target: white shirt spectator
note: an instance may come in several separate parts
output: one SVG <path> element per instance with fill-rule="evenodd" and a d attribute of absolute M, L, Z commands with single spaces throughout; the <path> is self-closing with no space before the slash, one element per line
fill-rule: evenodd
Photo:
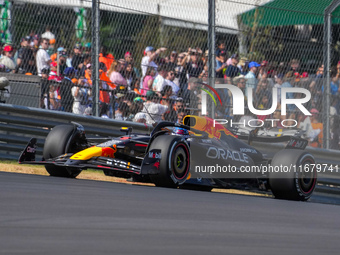
<path fill-rule="evenodd" d="M 41 35 L 41 38 L 45 38 L 51 40 L 51 39 L 55 39 L 55 35 L 49 31 L 47 31 Z"/>
<path fill-rule="evenodd" d="M 148 67 L 150 66 L 155 68 L 156 71 L 158 67 L 156 63 L 153 61 L 150 62 L 150 56 L 145 56 L 142 58 L 141 65 L 142 73 L 142 77 L 144 77 L 146 73 Z"/>
<path fill-rule="evenodd" d="M 255 74 L 253 72 L 249 71 L 245 76 L 246 82 L 245 95 L 248 96 L 248 90 L 249 88 L 253 89 L 253 93 L 255 93 L 257 84 L 257 80 Z"/>
<path fill-rule="evenodd" d="M 173 95 L 177 96 L 179 90 L 180 90 L 179 86 L 176 85 L 173 81 L 166 79 L 165 80 L 165 84 L 171 86 L 172 88 Z"/>
<path fill-rule="evenodd" d="M 0 64 L 5 65 L 6 67 L 6 69 L 9 69 L 14 70 L 15 69 L 15 65 L 14 61 L 10 58 L 6 56 L 2 56 L 0 60 Z"/>
<path fill-rule="evenodd" d="M 83 88 L 82 88 L 75 86 L 71 88 L 71 90 L 74 101 L 73 104 L 72 111 L 74 114 L 78 114 L 83 115 L 85 112 L 86 107 L 87 107 L 85 103 L 84 105 L 85 100 L 84 100 L 87 95 L 87 91 Z"/>
<path fill-rule="evenodd" d="M 168 106 L 157 103 L 151 102 L 144 103 L 144 104 L 142 112 L 146 114 L 146 123 L 149 124 L 158 123 L 162 121 L 162 115 L 168 110 Z"/>
<path fill-rule="evenodd" d="M 154 91 L 161 92 L 163 89 L 165 85 L 167 85 L 165 81 L 165 78 L 159 74 L 158 74 L 153 82 L 152 86 L 152 90 Z"/>
<path fill-rule="evenodd" d="M 37 51 L 36 59 L 36 63 L 37 67 L 38 75 L 41 76 L 41 72 L 43 68 L 49 68 L 49 65 L 50 57 L 47 52 L 47 51 L 41 48 Z"/>

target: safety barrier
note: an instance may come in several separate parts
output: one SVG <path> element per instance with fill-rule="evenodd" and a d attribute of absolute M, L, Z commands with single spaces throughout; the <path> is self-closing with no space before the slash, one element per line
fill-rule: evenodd
<path fill-rule="evenodd" d="M 36 137 L 38 140 L 38 144 L 37 157 L 42 156 L 42 149 L 44 142 L 44 140 L 51 128 L 57 125 L 74 122 L 81 123 L 84 127 L 88 136 L 100 138 L 105 137 L 116 137 L 122 135 L 120 131 L 120 127 L 128 125 L 130 127 L 132 127 L 134 132 L 141 133 L 150 133 L 153 127 L 139 123 L 120 121 L 90 116 L 75 115 L 71 113 L 52 111 L 35 108 L 5 104 L 0 104 L 0 159 L 17 159 L 20 153 L 31 137 Z"/>
<path fill-rule="evenodd" d="M 0 104 L 0 159 L 18 159 L 20 153 L 31 137 L 36 137 L 38 141 L 37 157 L 41 157 L 44 140 L 51 128 L 59 124 L 75 122 L 82 124 L 86 130 L 87 136 L 99 138 L 108 137 L 116 137 L 122 135 L 119 129 L 123 126 L 128 126 L 133 128 L 133 132 L 146 134 L 152 132 L 152 126 L 139 123 L 120 121 L 90 116 L 82 116 L 69 113 L 46 110 L 28 107 L 5 104 Z M 321 192 L 340 195 L 340 173 L 326 171 L 319 174 L 317 190 Z M 331 165 L 334 167 L 339 165 L 340 151 L 313 148 L 308 146 L 306 150 L 315 156 L 317 163 Z M 253 146 L 258 149 L 269 157 L 272 157 L 275 153 L 284 148 L 285 144 L 281 144 L 253 142 Z"/>

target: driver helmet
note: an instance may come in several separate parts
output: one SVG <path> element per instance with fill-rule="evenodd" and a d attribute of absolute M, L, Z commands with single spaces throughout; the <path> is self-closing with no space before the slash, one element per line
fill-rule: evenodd
<path fill-rule="evenodd" d="M 173 133 L 175 134 L 182 135 L 189 135 L 189 131 L 186 129 L 178 127 L 176 127 L 173 129 Z"/>

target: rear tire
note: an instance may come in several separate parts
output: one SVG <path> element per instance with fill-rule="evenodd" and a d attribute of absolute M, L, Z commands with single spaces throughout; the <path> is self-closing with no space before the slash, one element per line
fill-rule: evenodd
<path fill-rule="evenodd" d="M 48 159 L 57 157 L 66 153 L 73 153 L 77 152 L 75 148 L 75 143 L 76 143 L 75 139 L 74 134 L 76 127 L 72 125 L 58 125 L 53 128 L 48 135 L 45 141 L 43 152 L 43 156 L 45 160 Z M 51 176 L 61 177 L 74 178 L 80 174 L 81 170 L 71 170 L 64 167 L 52 165 L 46 165 L 45 168 Z"/>
<path fill-rule="evenodd" d="M 278 168 L 282 166 L 288 169 L 292 169 L 288 172 L 270 172 L 269 177 L 269 182 L 273 195 L 276 197 L 274 198 L 300 201 L 304 201 L 308 200 L 311 196 L 315 188 L 317 181 L 317 173 L 315 167 L 310 164 L 315 164 L 314 156 L 307 152 L 295 149 L 286 149 L 288 150 L 283 150 L 277 153 L 274 157 L 271 165 Z"/>
<path fill-rule="evenodd" d="M 188 176 L 190 168 L 190 150 L 188 145 L 183 137 L 170 135 L 164 135 L 156 138 L 151 144 L 149 151 L 154 149 L 161 150 L 161 157 L 159 167 L 159 173 L 155 175 L 150 175 L 151 181 L 157 186 L 162 187 L 166 187 L 175 188 L 179 185 L 183 184 L 186 180 Z"/>

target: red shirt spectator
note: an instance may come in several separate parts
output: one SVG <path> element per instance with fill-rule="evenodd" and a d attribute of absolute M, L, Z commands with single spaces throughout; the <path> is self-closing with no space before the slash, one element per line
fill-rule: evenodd
<path fill-rule="evenodd" d="M 99 58 L 99 62 L 103 62 L 105 65 L 108 71 L 110 69 L 111 65 L 115 59 L 113 55 L 109 53 L 107 53 L 107 49 L 106 46 L 102 46 L 100 50 Z"/>

